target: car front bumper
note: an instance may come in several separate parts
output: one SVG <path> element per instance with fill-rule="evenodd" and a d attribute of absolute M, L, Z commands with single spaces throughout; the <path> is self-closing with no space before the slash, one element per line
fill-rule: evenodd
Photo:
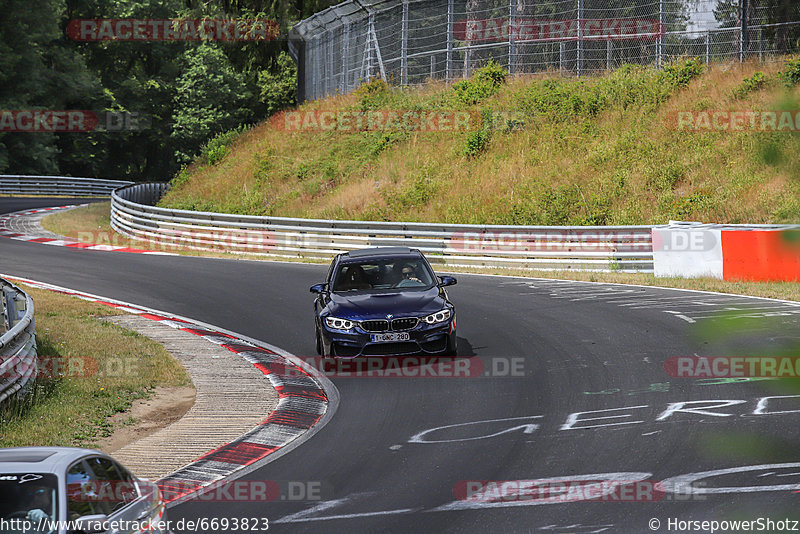
<path fill-rule="evenodd" d="M 448 349 L 448 341 L 455 336 L 455 316 L 448 321 L 434 325 L 421 323 L 413 329 L 401 332 L 409 333 L 409 340 L 393 342 L 372 342 L 371 335 L 379 332 L 367 332 L 358 327 L 348 331 L 331 329 L 323 324 L 321 331 L 325 353 L 335 357 L 341 357 L 352 358 L 360 356 L 389 356 L 425 353 L 426 354 L 438 354 L 444 352 Z"/>

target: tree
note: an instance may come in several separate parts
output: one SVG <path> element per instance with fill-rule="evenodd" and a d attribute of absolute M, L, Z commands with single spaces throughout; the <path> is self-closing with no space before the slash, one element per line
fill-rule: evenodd
<path fill-rule="evenodd" d="M 60 32 L 58 22 L 64 11 L 63 3 L 56 0 L 6 0 L 3 7 L 3 15 L 0 19 L 0 110 L 48 110 L 91 109 L 91 105 L 98 101 L 102 94 L 99 81 L 88 72 L 82 58 L 73 51 Z M 56 134 L 43 132 L 29 132 L 13 133 L 0 133 L 0 172 L 18 174 L 50 174 L 59 172 L 59 151 Z"/>
<path fill-rule="evenodd" d="M 254 95 L 243 74 L 234 68 L 218 46 L 210 43 L 205 43 L 195 48 L 187 49 L 182 60 L 182 73 L 177 80 L 172 132 L 171 136 L 176 144 L 175 156 L 179 163 L 187 163 L 196 155 L 202 143 L 217 133 L 232 129 L 250 120 L 253 114 Z"/>

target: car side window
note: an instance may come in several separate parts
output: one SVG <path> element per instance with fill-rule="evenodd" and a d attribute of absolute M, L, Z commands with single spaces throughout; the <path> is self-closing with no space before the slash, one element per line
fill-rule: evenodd
<path fill-rule="evenodd" d="M 135 487 L 131 487 L 130 483 L 125 481 L 114 462 L 106 458 L 97 457 L 93 457 L 86 460 L 88 464 L 95 476 L 99 487 L 99 492 L 102 498 L 102 503 L 105 507 L 105 511 L 100 513 L 109 514 L 131 502 L 135 497 L 131 498 L 131 491 L 135 491 Z"/>
<path fill-rule="evenodd" d="M 121 477 L 122 482 L 119 493 L 126 504 L 134 501 L 139 497 L 139 492 L 136 483 L 136 478 L 122 465 L 116 462 L 112 461 L 112 463 Z"/>
<path fill-rule="evenodd" d="M 66 481 L 67 493 L 67 512 L 69 520 L 74 520 L 83 516 L 104 513 L 98 490 L 98 484 L 85 462 L 81 460 L 70 467 L 67 473 Z"/>

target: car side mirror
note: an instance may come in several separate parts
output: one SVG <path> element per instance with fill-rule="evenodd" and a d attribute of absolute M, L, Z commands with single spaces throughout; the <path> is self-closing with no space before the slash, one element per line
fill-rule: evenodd
<path fill-rule="evenodd" d="M 80 517 L 72 522 L 74 529 L 69 532 L 82 532 L 86 534 L 105 533 L 108 529 L 108 517 L 104 514 L 99 514 L 95 515 L 88 515 Z"/>
<path fill-rule="evenodd" d="M 324 292 L 327 291 L 327 285 L 329 284 L 324 283 L 322 284 L 316 284 L 312 286 L 311 285 L 310 292 L 319 294 Z"/>
<path fill-rule="evenodd" d="M 440 282 L 438 285 L 440 287 L 444 287 L 453 285 L 457 284 L 457 280 L 455 277 L 449 276 L 441 276 L 440 278 L 439 276 Z"/>

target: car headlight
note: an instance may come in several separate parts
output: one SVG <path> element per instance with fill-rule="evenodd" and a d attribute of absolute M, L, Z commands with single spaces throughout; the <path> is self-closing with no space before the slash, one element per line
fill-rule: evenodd
<path fill-rule="evenodd" d="M 434 324 L 444 322 L 450 319 L 451 315 L 451 309 L 444 309 L 440 311 L 429 315 L 423 318 L 422 320 L 428 324 Z"/>
<path fill-rule="evenodd" d="M 349 320 L 329 316 L 324 319 L 326 324 L 330 328 L 342 330 L 349 330 L 356 326 L 354 322 Z"/>

